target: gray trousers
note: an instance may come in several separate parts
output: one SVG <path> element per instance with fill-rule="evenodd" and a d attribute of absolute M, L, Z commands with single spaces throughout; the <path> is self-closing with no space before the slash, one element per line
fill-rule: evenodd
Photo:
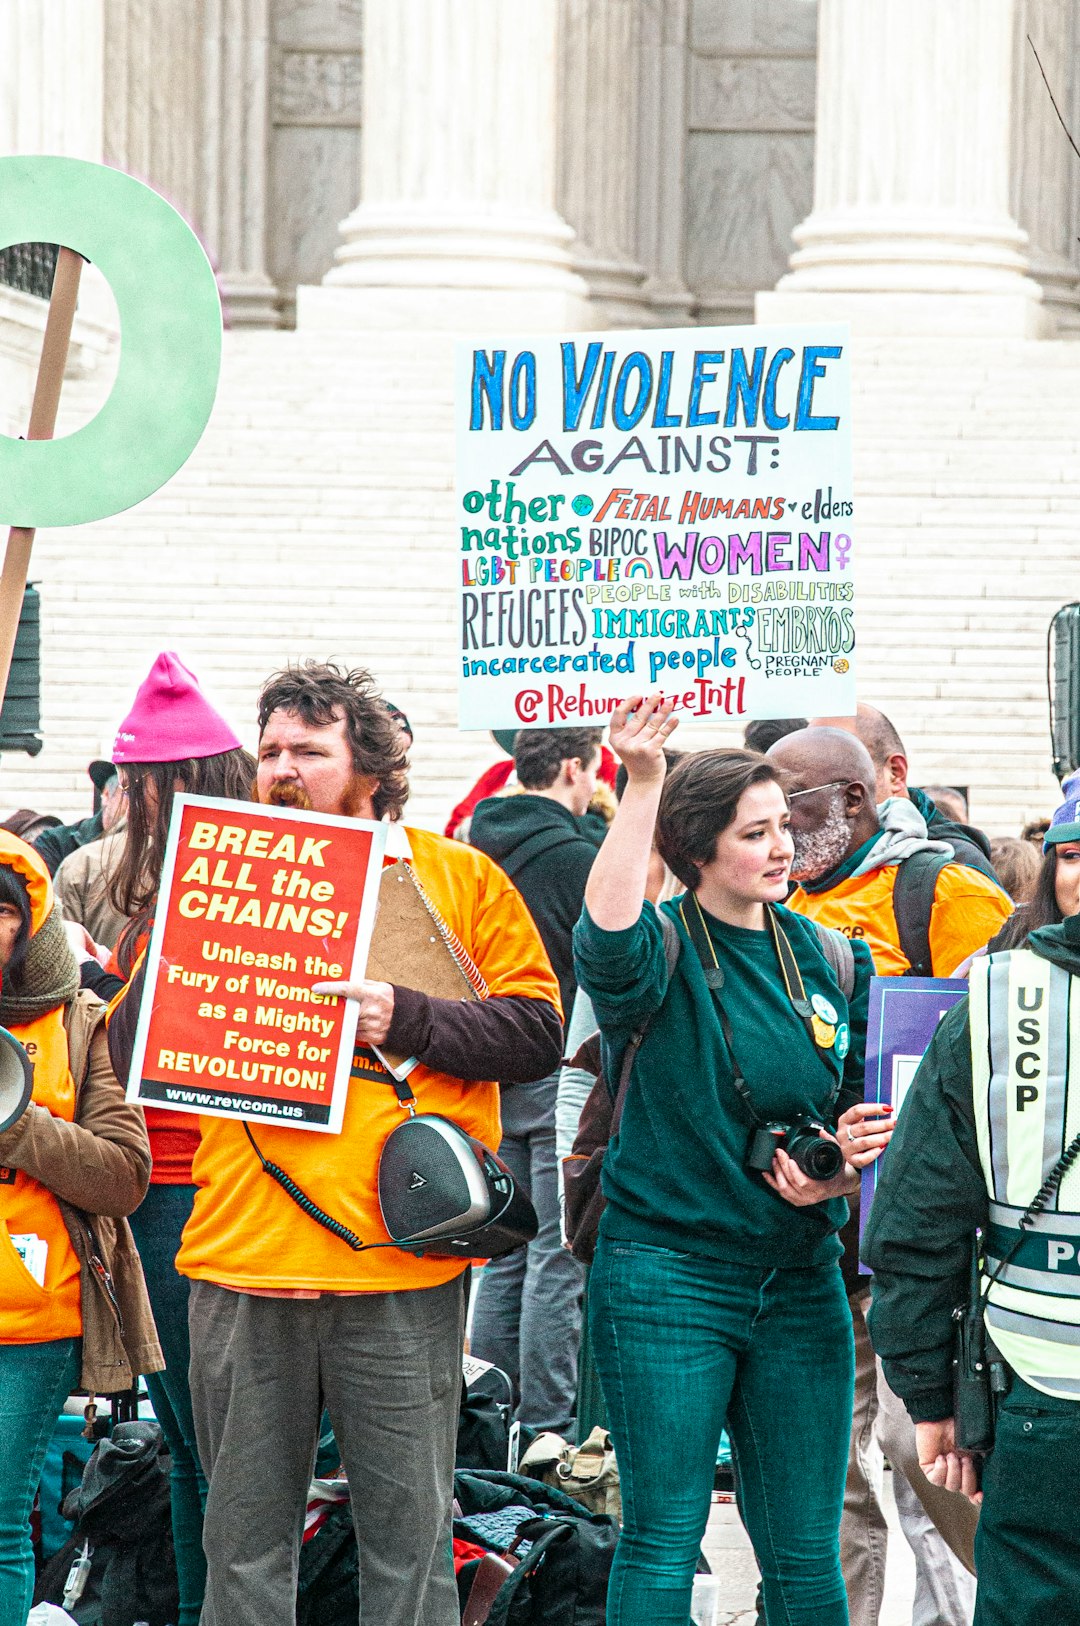
<path fill-rule="evenodd" d="M 584 1269 L 562 1245 L 554 1118 L 558 1074 L 546 1080 L 504 1089 L 502 1097 L 503 1137 L 499 1152 L 517 1181 L 529 1191 L 539 1219 L 538 1236 L 525 1248 L 487 1264 L 483 1271 L 475 1305 L 470 1341 L 470 1352 L 507 1372 L 520 1398 L 517 1414 L 525 1425 L 571 1437 L 574 1426 Z"/>
<path fill-rule="evenodd" d="M 349 1482 L 359 1553 L 362 1626 L 458 1626 L 459 1610 L 450 1550 L 453 1473 L 460 1393 L 465 1301 L 460 1277 L 440 1287 L 395 1293 L 327 1294 L 311 1301 L 257 1297 L 196 1280 L 190 1293 L 191 1391 L 199 1452 L 210 1482 L 203 1536 L 209 1575 L 200 1626 L 294 1626 L 299 1548 L 323 1405 L 329 1412 Z"/>
<path fill-rule="evenodd" d="M 847 1588 L 851 1626 L 877 1626 L 884 1588 L 888 1526 L 880 1503 L 882 1452 L 893 1467 L 893 1485 L 899 1522 L 915 1558 L 917 1576 L 912 1626 L 969 1626 L 974 1606 L 973 1545 L 979 1511 L 961 1495 L 931 1485 L 919 1468 L 913 1425 L 901 1401 L 890 1391 L 871 1345 L 865 1319 L 870 1293 L 849 1297 L 855 1333 L 856 1363 L 855 1403 L 843 1516 L 840 1530 L 841 1562 Z"/>

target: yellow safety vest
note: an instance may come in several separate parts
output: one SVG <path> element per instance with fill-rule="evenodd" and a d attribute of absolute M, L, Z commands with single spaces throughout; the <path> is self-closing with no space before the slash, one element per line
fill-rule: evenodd
<path fill-rule="evenodd" d="M 1080 978 L 1023 948 L 973 961 L 970 979 L 970 1022 L 975 1118 L 980 1159 L 990 1199 L 984 1285 L 1018 1241 L 1021 1217 L 1080 1128 Z M 985 1322 L 992 1339 L 1010 1366 L 1033 1388 L 1063 1398 L 1080 1399 L 1080 1159 L 1071 1168 L 989 1292 Z"/>

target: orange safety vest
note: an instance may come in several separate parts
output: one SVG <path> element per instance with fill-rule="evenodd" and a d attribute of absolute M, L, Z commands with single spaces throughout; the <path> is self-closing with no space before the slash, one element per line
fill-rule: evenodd
<path fill-rule="evenodd" d="M 22 1169 L 0 1169 L 0 1344 L 29 1344 L 82 1335 L 80 1266 L 55 1195 Z M 76 1087 L 70 1070 L 62 1006 L 31 1022 L 14 1026 L 10 1030 L 26 1048 L 34 1067 L 33 1101 L 59 1119 L 74 1121 Z M 10 1238 L 35 1234 L 47 1244 L 44 1286 L 37 1284 Z"/>

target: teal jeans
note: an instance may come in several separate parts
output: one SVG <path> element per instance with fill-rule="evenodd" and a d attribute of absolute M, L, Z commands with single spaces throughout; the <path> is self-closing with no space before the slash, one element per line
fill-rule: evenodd
<path fill-rule="evenodd" d="M 25 1626 L 34 1588 L 34 1567 L 29 1518 L 50 1438 L 67 1398 L 78 1381 L 80 1340 L 70 1338 L 35 1344 L 0 1344 L 0 1626 Z"/>
<path fill-rule="evenodd" d="M 129 1219 L 144 1271 L 148 1293 L 166 1365 L 164 1371 L 144 1378 L 154 1410 L 164 1433 L 172 1461 L 171 1480 L 172 1527 L 180 1597 L 178 1626 L 198 1626 L 206 1585 L 206 1563 L 202 1545 L 203 1518 L 208 1486 L 199 1461 L 189 1385 L 190 1346 L 188 1328 L 189 1281 L 176 1272 L 175 1260 L 184 1226 L 192 1211 L 195 1189 L 193 1185 L 151 1185 L 142 1204 Z"/>
<path fill-rule="evenodd" d="M 728 1429 L 737 1463 L 740 1509 L 760 1566 L 768 1626 L 847 1626 L 848 1614 L 839 1558 L 839 1533 L 852 1414 L 854 1353 L 851 1321 L 838 1264 L 798 1270 L 749 1267 L 636 1242 L 621 1242 L 602 1233 L 589 1280 L 589 1309 L 593 1344 L 620 1470 L 625 1524 L 610 1579 L 607 1626 L 688 1626 L 694 1573 L 708 1518 L 721 1430 Z"/>

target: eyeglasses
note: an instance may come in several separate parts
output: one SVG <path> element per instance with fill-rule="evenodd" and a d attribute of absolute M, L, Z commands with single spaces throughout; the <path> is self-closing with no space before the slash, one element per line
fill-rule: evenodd
<path fill-rule="evenodd" d="M 788 802 L 817 792 L 835 788 L 840 788 L 845 785 L 847 781 L 834 781 L 814 787 L 810 787 L 799 791 L 787 793 Z"/>

